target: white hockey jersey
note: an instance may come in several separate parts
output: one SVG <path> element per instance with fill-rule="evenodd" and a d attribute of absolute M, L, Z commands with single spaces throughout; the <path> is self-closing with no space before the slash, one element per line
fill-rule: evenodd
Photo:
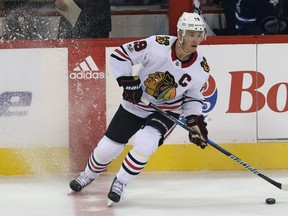
<path fill-rule="evenodd" d="M 177 59 L 175 51 L 175 46 L 177 38 L 173 36 L 163 35 L 155 35 L 144 39 L 124 44 L 115 50 L 110 57 L 110 62 L 112 71 L 117 78 L 121 76 L 132 76 L 133 65 L 140 64 L 142 65 L 135 75 L 140 77 L 143 91 L 143 98 L 155 104 L 161 109 L 184 115 L 185 116 L 202 114 L 202 108 L 204 100 L 202 92 L 205 85 L 209 77 L 209 66 L 205 57 L 197 51 L 192 55 L 190 59 L 184 62 Z M 154 109 L 141 102 L 138 104 L 133 104 L 123 99 L 121 103 L 125 109 L 134 114 L 143 118 L 148 116 Z"/>

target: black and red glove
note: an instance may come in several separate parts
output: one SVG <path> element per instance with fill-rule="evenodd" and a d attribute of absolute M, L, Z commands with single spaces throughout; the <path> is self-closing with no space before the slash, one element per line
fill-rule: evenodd
<path fill-rule="evenodd" d="M 199 134 L 193 134 L 189 133 L 189 137 L 190 141 L 203 149 L 207 146 L 208 135 L 208 131 L 206 127 L 207 125 L 207 124 L 204 120 L 204 116 L 202 115 L 191 115 L 187 117 L 186 118 L 186 125 L 194 129 Z"/>
<path fill-rule="evenodd" d="M 140 103 L 143 91 L 141 87 L 141 82 L 138 76 L 121 76 L 123 77 L 118 77 L 117 80 L 118 84 L 123 87 L 123 93 L 122 95 L 124 100 L 128 101 L 134 104 Z"/>

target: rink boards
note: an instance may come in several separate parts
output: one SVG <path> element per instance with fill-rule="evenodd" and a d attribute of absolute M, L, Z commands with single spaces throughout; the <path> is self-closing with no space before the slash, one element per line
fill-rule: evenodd
<path fill-rule="evenodd" d="M 100 139 L 119 104 L 122 90 L 118 87 L 109 65 L 108 58 L 114 48 L 131 39 L 114 39 L 100 40 L 89 40 L 29 42 L 9 42 L 1 44 L 0 59 L 2 69 L 0 73 L 1 82 L 0 103 L 0 174 L 9 175 L 15 174 L 80 171 L 84 168 L 91 151 Z M 285 52 L 288 47 L 288 36 L 266 37 L 210 37 L 199 49 L 206 57 L 211 68 L 209 84 L 204 94 L 207 102 L 204 108 L 209 130 L 209 138 L 221 145 L 245 161 L 260 169 L 280 169 L 288 168 L 285 158 L 288 152 L 287 142 L 288 138 L 288 84 Z M 187 132 L 177 126 L 174 132 L 151 158 L 145 170 L 149 171 L 184 170 L 219 170 L 242 169 L 238 165 L 212 147 L 202 150 L 189 143 Z M 107 171 L 115 171 L 120 167 L 122 158 L 133 145 L 132 138 L 122 154 L 112 163 Z"/>

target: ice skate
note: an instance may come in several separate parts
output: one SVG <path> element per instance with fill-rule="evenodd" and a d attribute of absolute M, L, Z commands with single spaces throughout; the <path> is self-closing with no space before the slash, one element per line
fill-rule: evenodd
<path fill-rule="evenodd" d="M 75 179 L 71 181 L 69 185 L 73 192 L 78 192 L 80 191 L 85 187 L 91 183 L 94 179 L 89 178 L 84 172 L 81 172 L 79 177 L 78 177 Z"/>
<path fill-rule="evenodd" d="M 124 193 L 124 190 L 126 186 L 127 185 L 117 180 L 117 177 L 115 177 L 113 181 L 109 192 L 107 196 L 108 198 L 107 206 L 109 207 L 110 206 L 114 203 L 118 203 L 123 197 Z"/>

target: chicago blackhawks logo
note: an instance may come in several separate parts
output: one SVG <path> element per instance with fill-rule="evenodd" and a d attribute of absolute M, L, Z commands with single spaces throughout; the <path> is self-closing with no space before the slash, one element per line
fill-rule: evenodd
<path fill-rule="evenodd" d="M 151 73 L 145 81 L 144 80 L 144 84 L 146 87 L 146 93 L 147 93 L 155 98 L 155 99 L 160 100 L 166 100 L 175 98 L 176 94 L 177 83 L 176 83 L 174 78 L 167 70 L 164 74 L 164 72 L 156 72 L 152 74 Z"/>
<path fill-rule="evenodd" d="M 207 61 L 205 57 L 203 57 L 203 61 L 200 62 L 202 63 L 200 63 L 203 68 L 205 72 L 209 72 L 210 70 L 210 68 Z"/>
<path fill-rule="evenodd" d="M 156 36 L 156 42 L 157 42 L 162 45 L 167 45 L 165 46 L 169 45 L 169 37 L 165 36 Z"/>

